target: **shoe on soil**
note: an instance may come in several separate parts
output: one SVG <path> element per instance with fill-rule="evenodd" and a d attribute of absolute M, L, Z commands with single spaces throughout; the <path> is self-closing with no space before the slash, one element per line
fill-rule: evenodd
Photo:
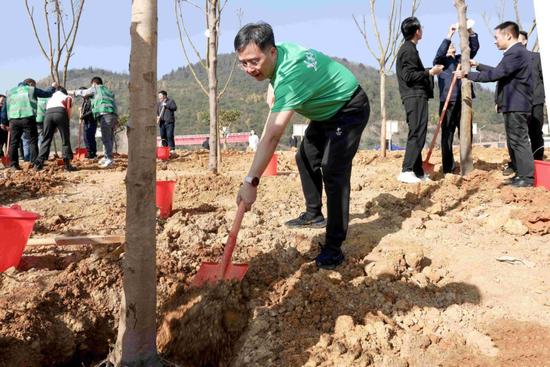
<path fill-rule="evenodd" d="M 69 159 L 64 159 L 64 170 L 70 172 L 78 170 L 73 166 L 71 164 L 71 160 Z"/>
<path fill-rule="evenodd" d="M 423 182 L 432 182 L 432 181 L 429 175 L 427 174 L 422 175 L 424 176 L 416 176 Z"/>
<path fill-rule="evenodd" d="M 326 226 L 326 220 L 322 214 L 317 215 L 306 212 L 302 212 L 297 218 L 285 222 L 285 225 L 290 228 L 322 228 Z"/>
<path fill-rule="evenodd" d="M 98 164 L 101 165 L 104 163 L 107 158 L 105 157 L 101 157 L 103 158 L 99 159 Z"/>
<path fill-rule="evenodd" d="M 20 171 L 23 169 L 17 164 L 13 164 L 9 166 L 10 170 L 16 171 Z"/>
<path fill-rule="evenodd" d="M 113 160 L 106 158 L 103 162 L 99 164 L 99 167 L 102 168 L 107 168 L 113 165 Z"/>
<path fill-rule="evenodd" d="M 318 268 L 323 269 L 334 269 L 343 262 L 345 258 L 344 255 L 339 247 L 335 247 L 331 246 L 332 247 L 323 246 L 320 253 L 316 258 L 315 261 Z"/>
<path fill-rule="evenodd" d="M 404 183 L 419 183 L 423 181 L 415 175 L 414 172 L 410 171 L 406 172 L 402 172 L 397 176 L 397 180 Z"/>
<path fill-rule="evenodd" d="M 519 177 L 511 183 L 510 182 L 510 186 L 518 188 L 531 187 L 535 186 L 534 185 L 534 180 L 531 178 L 521 177 Z"/>
<path fill-rule="evenodd" d="M 509 164 L 507 164 L 507 166 L 502 170 L 502 174 L 505 176 L 509 176 L 516 173 L 513 167 Z"/>
<path fill-rule="evenodd" d="M 39 171 L 43 169 L 43 162 L 39 161 L 35 161 L 34 164 L 34 170 Z"/>

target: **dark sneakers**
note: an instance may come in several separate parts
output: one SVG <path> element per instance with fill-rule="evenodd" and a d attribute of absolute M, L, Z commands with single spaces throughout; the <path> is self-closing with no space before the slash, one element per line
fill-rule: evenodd
<path fill-rule="evenodd" d="M 509 176 L 516 173 L 513 167 L 512 167 L 509 162 L 506 167 L 502 170 L 502 174 L 505 176 Z"/>
<path fill-rule="evenodd" d="M 308 213 L 303 211 L 297 218 L 285 222 L 285 225 L 290 228 L 322 228 L 326 226 L 326 220 L 322 214 L 317 215 Z"/>
<path fill-rule="evenodd" d="M 530 187 L 534 186 L 534 180 L 533 178 L 518 176 L 514 176 L 514 177 L 510 179 L 506 179 L 504 182 L 505 185 L 508 185 L 514 187 Z"/>
<path fill-rule="evenodd" d="M 323 246 L 320 253 L 316 258 L 315 261 L 318 268 L 325 269 L 333 269 L 339 265 L 344 261 L 344 255 L 339 247 L 329 247 Z"/>

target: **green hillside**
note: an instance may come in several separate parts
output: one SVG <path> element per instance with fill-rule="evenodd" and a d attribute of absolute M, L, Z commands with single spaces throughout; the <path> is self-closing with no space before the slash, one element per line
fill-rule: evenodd
<path fill-rule="evenodd" d="M 176 128 L 176 134 L 195 134 L 208 132 L 208 123 L 207 119 L 208 103 L 207 97 L 198 86 L 189 67 L 183 67 L 162 76 L 158 83 L 159 90 L 165 89 L 178 105 Z M 264 100 L 268 82 L 257 82 L 236 67 L 231 81 L 220 103 L 221 111 L 235 110 L 240 113 L 240 118 L 231 125 L 231 132 L 247 131 L 251 129 L 260 131 L 265 121 L 268 110 Z M 371 115 L 367 131 L 363 137 L 363 146 L 377 145 L 379 126 L 376 122 L 380 120 L 379 93 L 379 77 L 377 69 L 343 59 L 336 59 L 349 68 L 355 74 L 368 95 L 371 103 Z M 102 77 L 106 85 L 114 91 L 121 116 L 128 113 L 128 75 L 99 69 L 87 68 L 70 70 L 68 80 L 68 88 L 77 88 L 81 86 L 88 86 L 92 76 L 97 75 Z M 493 91 L 475 86 L 477 98 L 474 105 L 474 121 L 486 126 L 484 131 L 503 132 L 501 116 L 494 112 Z M 403 121 L 405 117 L 398 91 L 396 78 L 393 74 L 387 78 L 387 119 Z M 219 85 L 220 89 L 224 86 L 233 64 L 234 56 L 229 54 L 219 55 L 218 64 Z M 430 101 L 431 130 L 437 121 L 438 99 Z M 203 68 L 195 65 L 195 71 L 207 87 L 207 76 Z M 406 129 L 402 126 L 396 140 L 404 142 Z M 305 120 L 300 116 L 296 116 L 293 122 L 299 123 Z M 291 134 L 290 127 L 287 131 L 287 136 Z"/>

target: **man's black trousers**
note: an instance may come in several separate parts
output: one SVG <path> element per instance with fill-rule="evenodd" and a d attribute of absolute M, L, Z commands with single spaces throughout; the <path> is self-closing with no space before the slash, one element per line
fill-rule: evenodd
<path fill-rule="evenodd" d="M 425 175 L 422 166 L 422 150 L 426 140 L 428 116 L 428 100 L 426 96 L 414 96 L 406 98 L 403 102 L 406 114 L 407 123 L 409 127 L 408 137 L 407 141 L 405 154 L 402 166 L 402 172 L 414 172 L 416 176 L 421 177 Z"/>
<path fill-rule="evenodd" d="M 48 160 L 51 145 L 56 129 L 60 132 L 62 143 L 62 154 L 64 159 L 73 159 L 73 154 L 70 142 L 70 134 L 69 121 L 66 110 L 63 107 L 47 109 L 44 123 L 43 138 L 38 159 L 41 162 Z"/>
<path fill-rule="evenodd" d="M 544 117 L 544 104 L 538 104 L 533 106 L 531 115 L 528 121 L 528 132 L 530 140 L 534 158 L 536 160 L 543 160 L 544 156 L 544 141 L 542 127 L 543 129 Z"/>
<path fill-rule="evenodd" d="M 175 150 L 175 141 L 174 137 L 175 123 L 173 122 L 168 123 L 163 121 L 161 121 L 159 127 L 160 128 L 161 144 L 164 147 L 169 146 L 171 150 Z"/>
<path fill-rule="evenodd" d="M 370 110 L 368 98 L 363 89 L 359 88 L 347 104 L 329 120 L 321 121 L 311 121 L 296 155 L 296 160 L 301 179 L 307 212 L 316 215 L 321 213 L 323 183 L 327 198 L 327 221 L 325 246 L 332 247 L 339 247 L 345 239 L 347 233 L 349 217 L 350 184 L 352 161 L 358 149 L 362 133 L 368 121 Z"/>
<path fill-rule="evenodd" d="M 9 124 L 11 131 L 10 139 L 9 156 L 12 166 L 18 166 L 19 152 L 19 146 L 20 146 L 23 133 L 26 133 L 29 138 L 30 150 L 30 161 L 34 162 L 38 154 L 38 132 L 35 117 L 27 117 L 29 118 L 14 119 L 10 120 Z"/>
<path fill-rule="evenodd" d="M 506 112 L 508 113 L 503 113 L 508 149 L 511 161 L 511 165 L 515 168 L 517 175 L 523 178 L 534 178 L 534 163 L 528 132 L 528 123 L 531 113 L 527 112 Z"/>

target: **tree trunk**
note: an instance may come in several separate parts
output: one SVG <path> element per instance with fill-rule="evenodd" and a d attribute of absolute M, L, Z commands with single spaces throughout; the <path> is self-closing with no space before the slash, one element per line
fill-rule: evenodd
<path fill-rule="evenodd" d="M 380 149 L 382 157 L 386 157 L 386 133 L 387 135 L 386 126 L 386 105 L 385 101 L 386 101 L 385 95 L 386 87 L 386 76 L 384 68 L 384 65 L 380 65 L 380 71 L 379 69 L 380 77 L 380 96 L 381 118 L 381 128 L 380 145 Z M 383 59 L 381 56 L 381 60 Z"/>
<path fill-rule="evenodd" d="M 218 116 L 217 82 L 217 40 L 218 42 L 217 25 L 218 20 L 217 16 L 218 0 L 208 0 L 208 27 L 209 31 L 208 48 L 208 69 L 209 91 L 209 103 L 210 125 L 210 135 L 209 170 L 213 173 L 218 173 L 220 160 L 220 146 Z"/>
<path fill-rule="evenodd" d="M 123 288 L 117 341 L 111 356 L 111 360 L 115 366 L 161 366 L 156 347 L 156 240 L 155 232 L 156 222 L 155 192 L 156 166 L 155 152 L 156 140 L 155 108 L 156 102 L 157 58 L 157 0 L 132 0 L 130 75 L 130 114 L 127 132 L 129 145 L 128 165 L 126 179 L 127 202 L 126 221 L 126 241 L 123 268 Z"/>
<path fill-rule="evenodd" d="M 472 122 L 473 118 L 472 99 L 472 82 L 465 78 L 462 81 L 461 92 L 462 96 L 460 130 L 460 154 L 461 176 L 467 175 L 473 170 L 472 147 Z M 457 10 L 460 27 L 459 31 L 461 42 L 461 61 L 462 71 L 470 72 L 470 57 L 469 36 L 466 24 L 466 20 L 467 6 L 464 0 L 453 0 Z"/>

